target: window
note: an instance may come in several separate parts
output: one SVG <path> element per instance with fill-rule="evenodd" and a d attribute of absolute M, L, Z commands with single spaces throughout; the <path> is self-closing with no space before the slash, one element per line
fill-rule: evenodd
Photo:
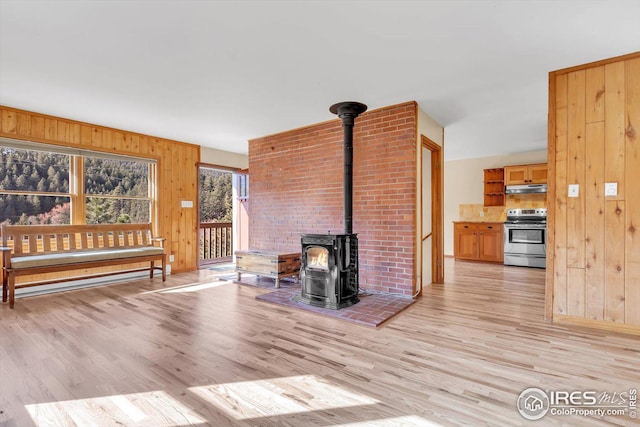
<path fill-rule="evenodd" d="M 245 173 L 241 174 L 238 174 L 238 198 L 243 201 L 244 201 L 248 200 L 249 194 L 249 175 Z"/>
<path fill-rule="evenodd" d="M 32 224 L 70 224 L 70 155 L 6 147 L 0 147 L 0 223 L 25 225 Z"/>
<path fill-rule="evenodd" d="M 149 163 L 137 161 L 106 159 L 98 157 L 84 157 L 84 191 L 86 198 L 85 216 L 87 224 L 112 223 L 146 223 L 150 221 L 151 203 L 149 179 L 150 173 Z"/>
<path fill-rule="evenodd" d="M 0 223 L 28 225 L 32 224 L 111 223 L 146 223 L 152 221 L 153 206 L 155 202 L 155 164 L 153 160 L 69 148 L 10 139 L 0 138 Z"/>

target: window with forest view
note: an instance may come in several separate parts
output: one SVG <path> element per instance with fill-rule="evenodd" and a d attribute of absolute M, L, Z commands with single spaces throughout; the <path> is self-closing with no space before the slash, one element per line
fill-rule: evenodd
<path fill-rule="evenodd" d="M 69 186 L 70 178 L 69 171 L 70 159 L 69 155 L 17 149 L 0 146 L 0 223 L 27 225 L 32 224 L 70 224 L 70 199 Z"/>
<path fill-rule="evenodd" d="M 145 159 L 128 159 L 123 156 L 103 155 L 87 151 L 66 149 L 61 147 L 59 152 L 47 152 L 48 145 L 12 141 L 0 147 L 0 223 L 21 225 L 85 223 L 89 224 L 112 223 L 150 223 L 153 198 L 151 181 L 155 164 Z"/>
<path fill-rule="evenodd" d="M 112 223 L 150 223 L 151 198 L 149 192 L 149 164 L 144 162 L 85 157 L 84 162 L 84 184 L 86 200 L 86 224 Z"/>

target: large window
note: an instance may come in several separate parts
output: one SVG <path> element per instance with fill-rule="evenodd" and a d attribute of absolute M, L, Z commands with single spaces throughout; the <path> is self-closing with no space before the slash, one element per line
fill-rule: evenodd
<path fill-rule="evenodd" d="M 95 224 L 102 223 L 144 223 L 152 221 L 152 214 L 155 163 L 149 160 L 39 144 L 0 138 L 0 222 L 11 224 L 60 224 L 83 223 Z"/>
<path fill-rule="evenodd" d="M 17 149 L 9 147 L 0 147 L 0 222 L 11 224 L 70 224 L 70 194 L 69 190 L 70 176 L 70 159 L 69 155 L 30 150 Z"/>
<path fill-rule="evenodd" d="M 146 223 L 150 221 L 151 203 L 149 179 L 150 172 L 149 164 L 144 162 L 107 159 L 95 157 L 84 157 L 84 191 L 86 198 L 86 223 L 92 224 L 105 223 Z"/>

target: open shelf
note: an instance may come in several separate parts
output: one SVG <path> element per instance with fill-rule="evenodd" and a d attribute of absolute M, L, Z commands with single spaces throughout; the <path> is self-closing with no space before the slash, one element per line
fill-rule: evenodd
<path fill-rule="evenodd" d="M 504 206 L 505 202 L 504 181 L 504 168 L 492 168 L 484 170 L 484 206 Z"/>

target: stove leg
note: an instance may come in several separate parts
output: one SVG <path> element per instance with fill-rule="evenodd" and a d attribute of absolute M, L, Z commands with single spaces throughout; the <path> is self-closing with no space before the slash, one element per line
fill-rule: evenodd
<path fill-rule="evenodd" d="M 241 280 L 241 273 L 239 272 L 237 272 L 237 281 L 240 282 Z"/>
<path fill-rule="evenodd" d="M 275 288 L 280 288 L 280 280 L 277 276 L 275 279 Z"/>

